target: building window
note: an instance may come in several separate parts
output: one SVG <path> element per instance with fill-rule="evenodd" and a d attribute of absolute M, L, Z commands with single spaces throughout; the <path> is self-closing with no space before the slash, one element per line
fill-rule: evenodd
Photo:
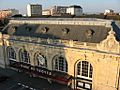
<path fill-rule="evenodd" d="M 19 55 L 20 61 L 26 63 L 30 63 L 30 58 L 29 54 L 25 49 L 21 49 L 19 52 Z"/>
<path fill-rule="evenodd" d="M 77 65 L 77 73 L 76 84 L 76 88 L 79 89 L 83 88 L 85 90 L 92 90 L 92 76 L 93 68 L 91 64 L 89 62 L 85 61 L 80 61 Z"/>
<path fill-rule="evenodd" d="M 68 66 L 67 62 L 65 58 L 61 56 L 55 56 L 53 60 L 54 61 L 53 64 L 54 62 L 53 68 L 54 70 L 66 72 L 68 71 Z"/>
<path fill-rule="evenodd" d="M 7 49 L 8 59 L 11 60 L 15 60 L 16 62 L 16 55 L 15 51 L 12 47 L 8 47 Z"/>
<path fill-rule="evenodd" d="M 47 66 L 47 61 L 45 56 L 40 53 L 36 53 L 34 57 L 35 61 L 35 65 L 41 67 L 46 68 Z"/>
<path fill-rule="evenodd" d="M 91 79 L 92 78 L 92 74 L 93 70 L 92 66 L 89 62 L 85 61 L 82 61 L 78 63 L 77 66 L 77 76 Z"/>

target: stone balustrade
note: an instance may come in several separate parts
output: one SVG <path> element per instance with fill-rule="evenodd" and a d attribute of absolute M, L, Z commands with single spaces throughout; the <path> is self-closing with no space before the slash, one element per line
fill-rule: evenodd
<path fill-rule="evenodd" d="M 110 27 L 111 25 L 112 20 L 111 22 L 111 20 L 107 20 L 92 18 L 37 18 L 31 19 L 33 18 L 29 19 L 25 18 L 22 18 L 18 19 L 12 19 L 11 18 L 10 23 L 21 24 L 27 24 L 25 23 L 32 24 L 57 24 L 62 25 L 60 24 L 67 25 L 93 25 L 100 26 L 98 25 L 103 26 Z"/>

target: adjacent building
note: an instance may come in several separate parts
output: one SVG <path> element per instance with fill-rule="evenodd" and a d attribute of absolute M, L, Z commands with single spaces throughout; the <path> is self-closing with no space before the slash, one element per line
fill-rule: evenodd
<path fill-rule="evenodd" d="M 115 15 L 114 10 L 110 9 L 106 9 L 104 13 L 104 15 Z"/>
<path fill-rule="evenodd" d="M 44 9 L 42 13 L 44 14 L 42 15 L 50 15 L 55 16 L 68 15 L 72 15 L 79 16 L 83 14 L 83 10 L 81 6 L 73 5 L 71 6 L 54 6 L 49 9 L 45 10 Z"/>
<path fill-rule="evenodd" d="M 83 10 L 81 6 L 75 5 L 71 5 L 73 6 L 69 6 L 67 9 L 67 12 L 65 12 L 71 15 L 79 16 L 83 14 Z"/>
<path fill-rule="evenodd" d="M 36 4 L 28 4 L 27 7 L 27 16 L 31 17 L 32 16 L 41 16 L 42 14 L 42 5 Z"/>
<path fill-rule="evenodd" d="M 0 10 L 0 19 L 1 19 L 12 16 L 20 13 L 19 12 L 19 11 L 15 9 L 7 9 L 5 10 Z"/>
<path fill-rule="evenodd" d="M 68 6 L 55 6 L 50 9 L 51 11 L 51 15 L 61 15 L 66 14 L 66 9 L 67 11 Z"/>
<path fill-rule="evenodd" d="M 44 9 L 46 10 L 42 10 L 42 15 L 51 15 L 51 10 L 49 9 Z"/>

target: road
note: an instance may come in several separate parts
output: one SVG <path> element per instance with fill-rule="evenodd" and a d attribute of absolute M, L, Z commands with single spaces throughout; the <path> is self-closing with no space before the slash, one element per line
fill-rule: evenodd
<path fill-rule="evenodd" d="M 0 75 L 4 75 L 9 77 L 7 80 L 0 82 L 0 90 L 71 90 L 70 88 L 64 85 L 59 84 L 54 82 L 52 83 L 50 83 L 46 80 L 41 78 L 35 77 L 28 77 L 30 76 L 22 72 L 18 72 L 14 70 L 8 69 L 4 69 L 0 68 Z"/>

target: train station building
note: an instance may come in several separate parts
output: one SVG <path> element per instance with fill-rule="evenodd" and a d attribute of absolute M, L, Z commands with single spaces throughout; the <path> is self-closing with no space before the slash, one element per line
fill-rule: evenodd
<path fill-rule="evenodd" d="M 52 82 L 57 82 L 69 86 L 75 90 L 112 90 L 119 90 L 120 88 L 119 81 L 120 83 L 120 47 L 119 43 L 120 37 L 120 27 L 114 21 L 110 20 L 99 19 L 93 18 L 16 18 L 12 18 L 6 27 L 2 31 L 0 34 L 0 66 L 6 68 L 10 68 L 16 70 L 25 72 L 34 77 L 39 77 L 44 78 Z"/>

